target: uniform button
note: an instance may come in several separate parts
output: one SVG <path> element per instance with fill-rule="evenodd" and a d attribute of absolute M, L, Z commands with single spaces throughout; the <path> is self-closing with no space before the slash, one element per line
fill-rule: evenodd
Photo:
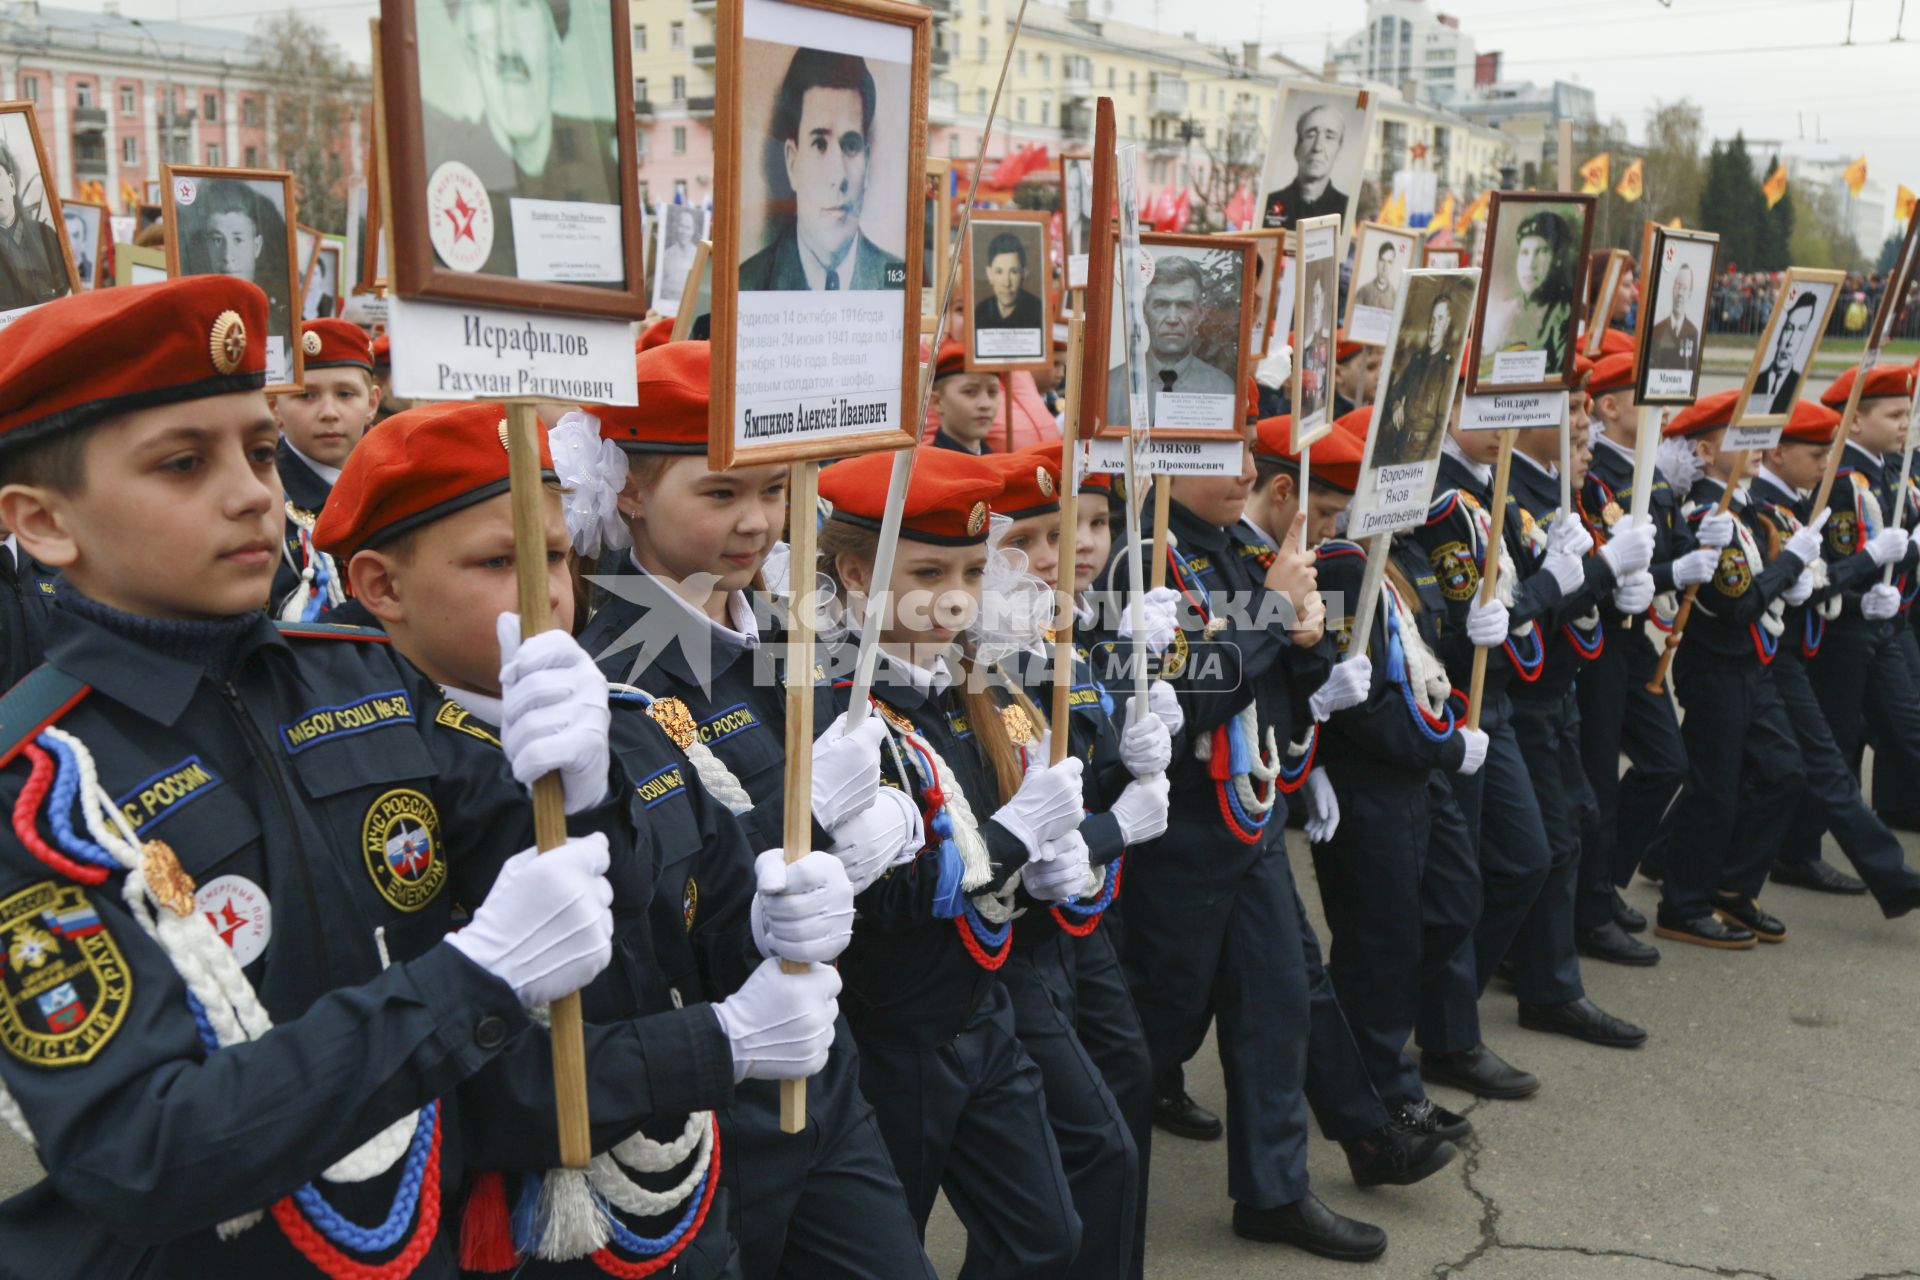
<path fill-rule="evenodd" d="M 495 1016 L 488 1016 L 481 1019 L 475 1028 L 475 1042 L 481 1049 L 491 1050 L 498 1048 L 507 1037 L 507 1024 L 502 1018 Z"/>

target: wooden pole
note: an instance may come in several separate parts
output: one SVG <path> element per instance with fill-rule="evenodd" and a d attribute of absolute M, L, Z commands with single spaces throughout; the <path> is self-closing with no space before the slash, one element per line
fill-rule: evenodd
<path fill-rule="evenodd" d="M 787 668 L 783 837 L 785 862 L 790 864 L 805 856 L 812 844 L 811 777 L 814 708 L 813 653 L 814 623 L 812 594 L 817 553 L 817 462 L 793 463 L 789 484 L 790 583 Z M 806 1128 L 807 1088 L 805 1080 L 783 1080 L 780 1093 L 781 1132 L 797 1134 Z M 781 961 L 782 972 L 792 974 L 808 972 L 807 964 Z"/>
<path fill-rule="evenodd" d="M 1665 692 L 1665 680 L 1676 650 L 1682 640 L 1701 585 L 1696 583 L 1688 588 L 1676 612 L 1672 627 L 1666 638 L 1654 672 L 1645 686 L 1647 691 L 1657 695 Z M 1742 451 L 1733 454 L 1732 479 L 1726 484 L 1715 511 L 1722 513 L 1730 511 L 1737 480 L 1744 469 L 1746 453 Z"/>
<path fill-rule="evenodd" d="M 1574 518 L 1575 514 L 1571 486 L 1571 440 L 1570 403 L 1571 393 L 1563 393 L 1559 443 L 1559 512 L 1563 518 Z"/>
<path fill-rule="evenodd" d="M 523 639 L 552 628 L 547 567 L 546 525 L 538 441 L 538 423 L 532 401 L 512 401 L 507 404 L 508 451 L 516 578 Z M 550 1003 L 550 1025 L 560 1157 L 565 1168 L 585 1169 L 592 1158 L 580 996 L 573 992 Z M 532 785 L 536 848 L 543 853 L 563 845 L 567 838 L 562 779 L 558 772 L 540 776 Z"/>
<path fill-rule="evenodd" d="M 1167 545 L 1171 495 L 1171 476 L 1162 476 L 1153 482 L 1154 502 L 1154 525 L 1152 555 L 1153 559 L 1149 575 L 1150 587 L 1157 590 L 1166 587 L 1168 570 Z"/>
<path fill-rule="evenodd" d="M 1920 430 L 1920 396 L 1915 396 L 1912 401 L 1914 407 L 1910 414 L 1907 433 L 1902 446 L 1902 463 L 1891 527 L 1902 528 L 1907 502 L 1907 491 L 1911 473 L 1916 430 Z M 1883 585 L 1891 585 L 1896 566 L 1890 563 L 1883 571 Z"/>
<path fill-rule="evenodd" d="M 1381 593 L 1387 560 L 1390 554 L 1391 533 L 1380 533 L 1368 538 L 1368 556 L 1362 582 L 1360 598 L 1356 603 L 1353 636 L 1348 653 L 1348 659 L 1366 654 L 1370 640 L 1370 631 Z"/>
<path fill-rule="evenodd" d="M 1502 429 L 1492 495 L 1491 526 L 1483 559 L 1480 604 L 1490 604 L 1496 597 L 1512 457 L 1517 429 Z M 1476 730 L 1480 727 L 1488 648 L 1476 646 L 1471 671 L 1468 718 L 1468 726 Z"/>
<path fill-rule="evenodd" d="M 1864 353 L 1827 458 L 1826 468 L 1809 511 L 1814 515 L 1826 507 L 1835 481 L 1838 464 L 1843 454 L 1868 376 L 1877 365 L 1879 350 L 1870 346 Z"/>
<path fill-rule="evenodd" d="M 1074 636 L 1075 624 L 1078 500 L 1077 475 L 1078 419 L 1083 348 L 1084 290 L 1075 290 L 1074 308 L 1069 323 L 1068 377 L 1062 431 L 1062 462 L 1059 480 L 1060 512 L 1060 559 L 1057 575 L 1051 723 L 1057 730 L 1052 734 L 1049 764 L 1059 764 L 1071 749 L 1064 727 L 1069 723 L 1075 659 Z"/>
<path fill-rule="evenodd" d="M 1296 492 L 1296 509 L 1300 512 L 1309 511 L 1308 496 L 1310 485 L 1310 443 L 1303 443 L 1300 451 L 1298 484 Z M 1307 526 L 1303 523 L 1300 528 L 1299 549 L 1303 554 L 1308 548 L 1308 535 Z"/>
<path fill-rule="evenodd" d="M 1014 439 L 1011 373 L 1002 372 L 999 376 L 1002 394 L 1001 398 L 1005 424 L 1004 439 L 1006 452 L 1011 453 L 1015 451 Z"/>

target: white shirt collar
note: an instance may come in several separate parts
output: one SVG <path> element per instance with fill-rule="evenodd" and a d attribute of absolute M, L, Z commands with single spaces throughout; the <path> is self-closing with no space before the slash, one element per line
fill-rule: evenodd
<path fill-rule="evenodd" d="M 804 273 L 810 289 L 822 292 L 826 287 L 827 265 L 818 259 L 796 234 L 796 241 Z M 835 269 L 838 276 L 840 290 L 850 290 L 859 251 L 860 235 L 857 231 L 847 251 Z"/>
<path fill-rule="evenodd" d="M 1878 466 L 1884 466 L 1884 455 L 1869 449 L 1855 441 L 1849 440 L 1848 445 L 1857 450 L 1872 460 Z"/>
<path fill-rule="evenodd" d="M 1241 521 L 1263 541 L 1277 548 L 1280 542 L 1273 537 L 1257 522 L 1249 515 L 1243 513 Z"/>
<path fill-rule="evenodd" d="M 1759 477 L 1767 481 L 1782 491 L 1798 497 L 1808 496 L 1805 491 L 1789 484 L 1775 474 L 1763 462 L 1759 469 Z"/>
<path fill-rule="evenodd" d="M 938 697 L 951 686 L 953 679 L 952 671 L 944 654 L 936 656 L 931 668 L 924 668 L 881 648 L 877 653 L 879 658 L 906 680 L 909 685 L 923 694 L 932 697 Z"/>
<path fill-rule="evenodd" d="M 1492 465 L 1474 462 L 1466 456 L 1450 434 L 1443 439 L 1442 448 L 1443 452 L 1468 469 L 1483 486 L 1491 483 L 1493 470 Z"/>
<path fill-rule="evenodd" d="M 1611 450 L 1631 463 L 1636 459 L 1634 451 L 1619 444 L 1606 435 L 1602 434 L 1597 437 L 1597 443 Z"/>
<path fill-rule="evenodd" d="M 659 578 L 663 593 L 681 607 L 710 625 L 723 639 L 745 648 L 757 648 L 761 642 L 758 627 L 751 604 L 744 591 L 728 592 L 727 611 L 730 626 L 717 622 L 674 590 L 665 578 Z M 631 551 L 629 557 L 631 565 L 639 572 L 652 576 L 638 561 Z"/>
<path fill-rule="evenodd" d="M 321 463 L 308 456 L 291 442 L 290 437 L 286 437 L 286 442 L 289 449 L 311 470 L 330 486 L 337 485 L 343 469 Z"/>
<path fill-rule="evenodd" d="M 451 686 L 442 685 L 441 689 L 446 696 L 471 714 L 494 727 L 502 726 L 504 720 L 503 701 L 500 697 L 485 695 Z"/>
<path fill-rule="evenodd" d="M 1557 466 L 1549 466 L 1516 449 L 1513 454 L 1515 458 L 1526 463 L 1547 477 L 1557 479 L 1558 475 Z"/>

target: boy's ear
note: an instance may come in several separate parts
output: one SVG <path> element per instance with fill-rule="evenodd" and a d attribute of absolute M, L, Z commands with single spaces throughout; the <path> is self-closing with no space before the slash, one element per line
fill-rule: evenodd
<path fill-rule="evenodd" d="M 353 595 L 371 613 L 385 625 L 406 620 L 395 563 L 383 551 L 367 549 L 357 552 L 346 567 Z"/>
<path fill-rule="evenodd" d="M 867 596 L 870 583 L 870 566 L 859 557 L 844 553 L 836 559 L 836 569 L 841 582 L 849 592 L 857 592 Z"/>
<path fill-rule="evenodd" d="M 61 495 L 40 486 L 11 484 L 0 487 L 0 520 L 28 555 L 53 568 L 68 568 L 78 560 L 79 549 L 66 524 Z"/>

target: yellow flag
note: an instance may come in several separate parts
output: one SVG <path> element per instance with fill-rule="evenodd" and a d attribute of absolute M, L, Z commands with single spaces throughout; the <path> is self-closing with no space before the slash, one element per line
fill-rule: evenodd
<path fill-rule="evenodd" d="M 120 194 L 124 209 L 131 211 L 136 208 L 140 201 L 140 192 L 130 183 L 123 180 L 120 185 Z"/>
<path fill-rule="evenodd" d="M 1917 198 L 1915 192 L 1903 185 L 1897 185 L 1894 219 L 1899 222 L 1905 222 L 1911 219 L 1915 211 Z"/>
<path fill-rule="evenodd" d="M 1628 203 L 1636 202 L 1642 197 L 1644 190 L 1643 159 L 1635 158 L 1626 169 L 1616 189 L 1616 194 Z"/>
<path fill-rule="evenodd" d="M 1456 234 L 1464 235 L 1472 224 L 1486 221 L 1490 208 L 1491 190 L 1489 189 L 1477 196 L 1462 213 L 1455 225 Z"/>
<path fill-rule="evenodd" d="M 1454 217 L 1455 201 L 1452 193 L 1448 192 L 1442 197 L 1439 205 L 1429 222 L 1426 229 L 1429 236 L 1436 235 L 1440 230 L 1451 227 Z"/>
<path fill-rule="evenodd" d="M 1603 152 L 1581 165 L 1578 170 L 1582 185 L 1580 189 L 1580 194 L 1602 194 L 1610 183 L 1610 152 Z"/>
<path fill-rule="evenodd" d="M 1403 195 L 1396 193 L 1385 202 L 1378 216 L 1379 222 L 1392 227 L 1406 227 L 1408 218 L 1407 204 Z"/>
<path fill-rule="evenodd" d="M 1776 163 L 1775 167 L 1762 186 L 1768 209 L 1773 208 L 1788 192 L 1788 177 L 1783 163 Z"/>
<path fill-rule="evenodd" d="M 1668 229 L 1683 229 L 1683 220 L 1678 214 L 1671 219 L 1667 225 Z"/>
<path fill-rule="evenodd" d="M 1867 179 L 1867 160 L 1864 154 L 1847 167 L 1843 174 L 1843 179 L 1852 195 L 1858 198 Z"/>

